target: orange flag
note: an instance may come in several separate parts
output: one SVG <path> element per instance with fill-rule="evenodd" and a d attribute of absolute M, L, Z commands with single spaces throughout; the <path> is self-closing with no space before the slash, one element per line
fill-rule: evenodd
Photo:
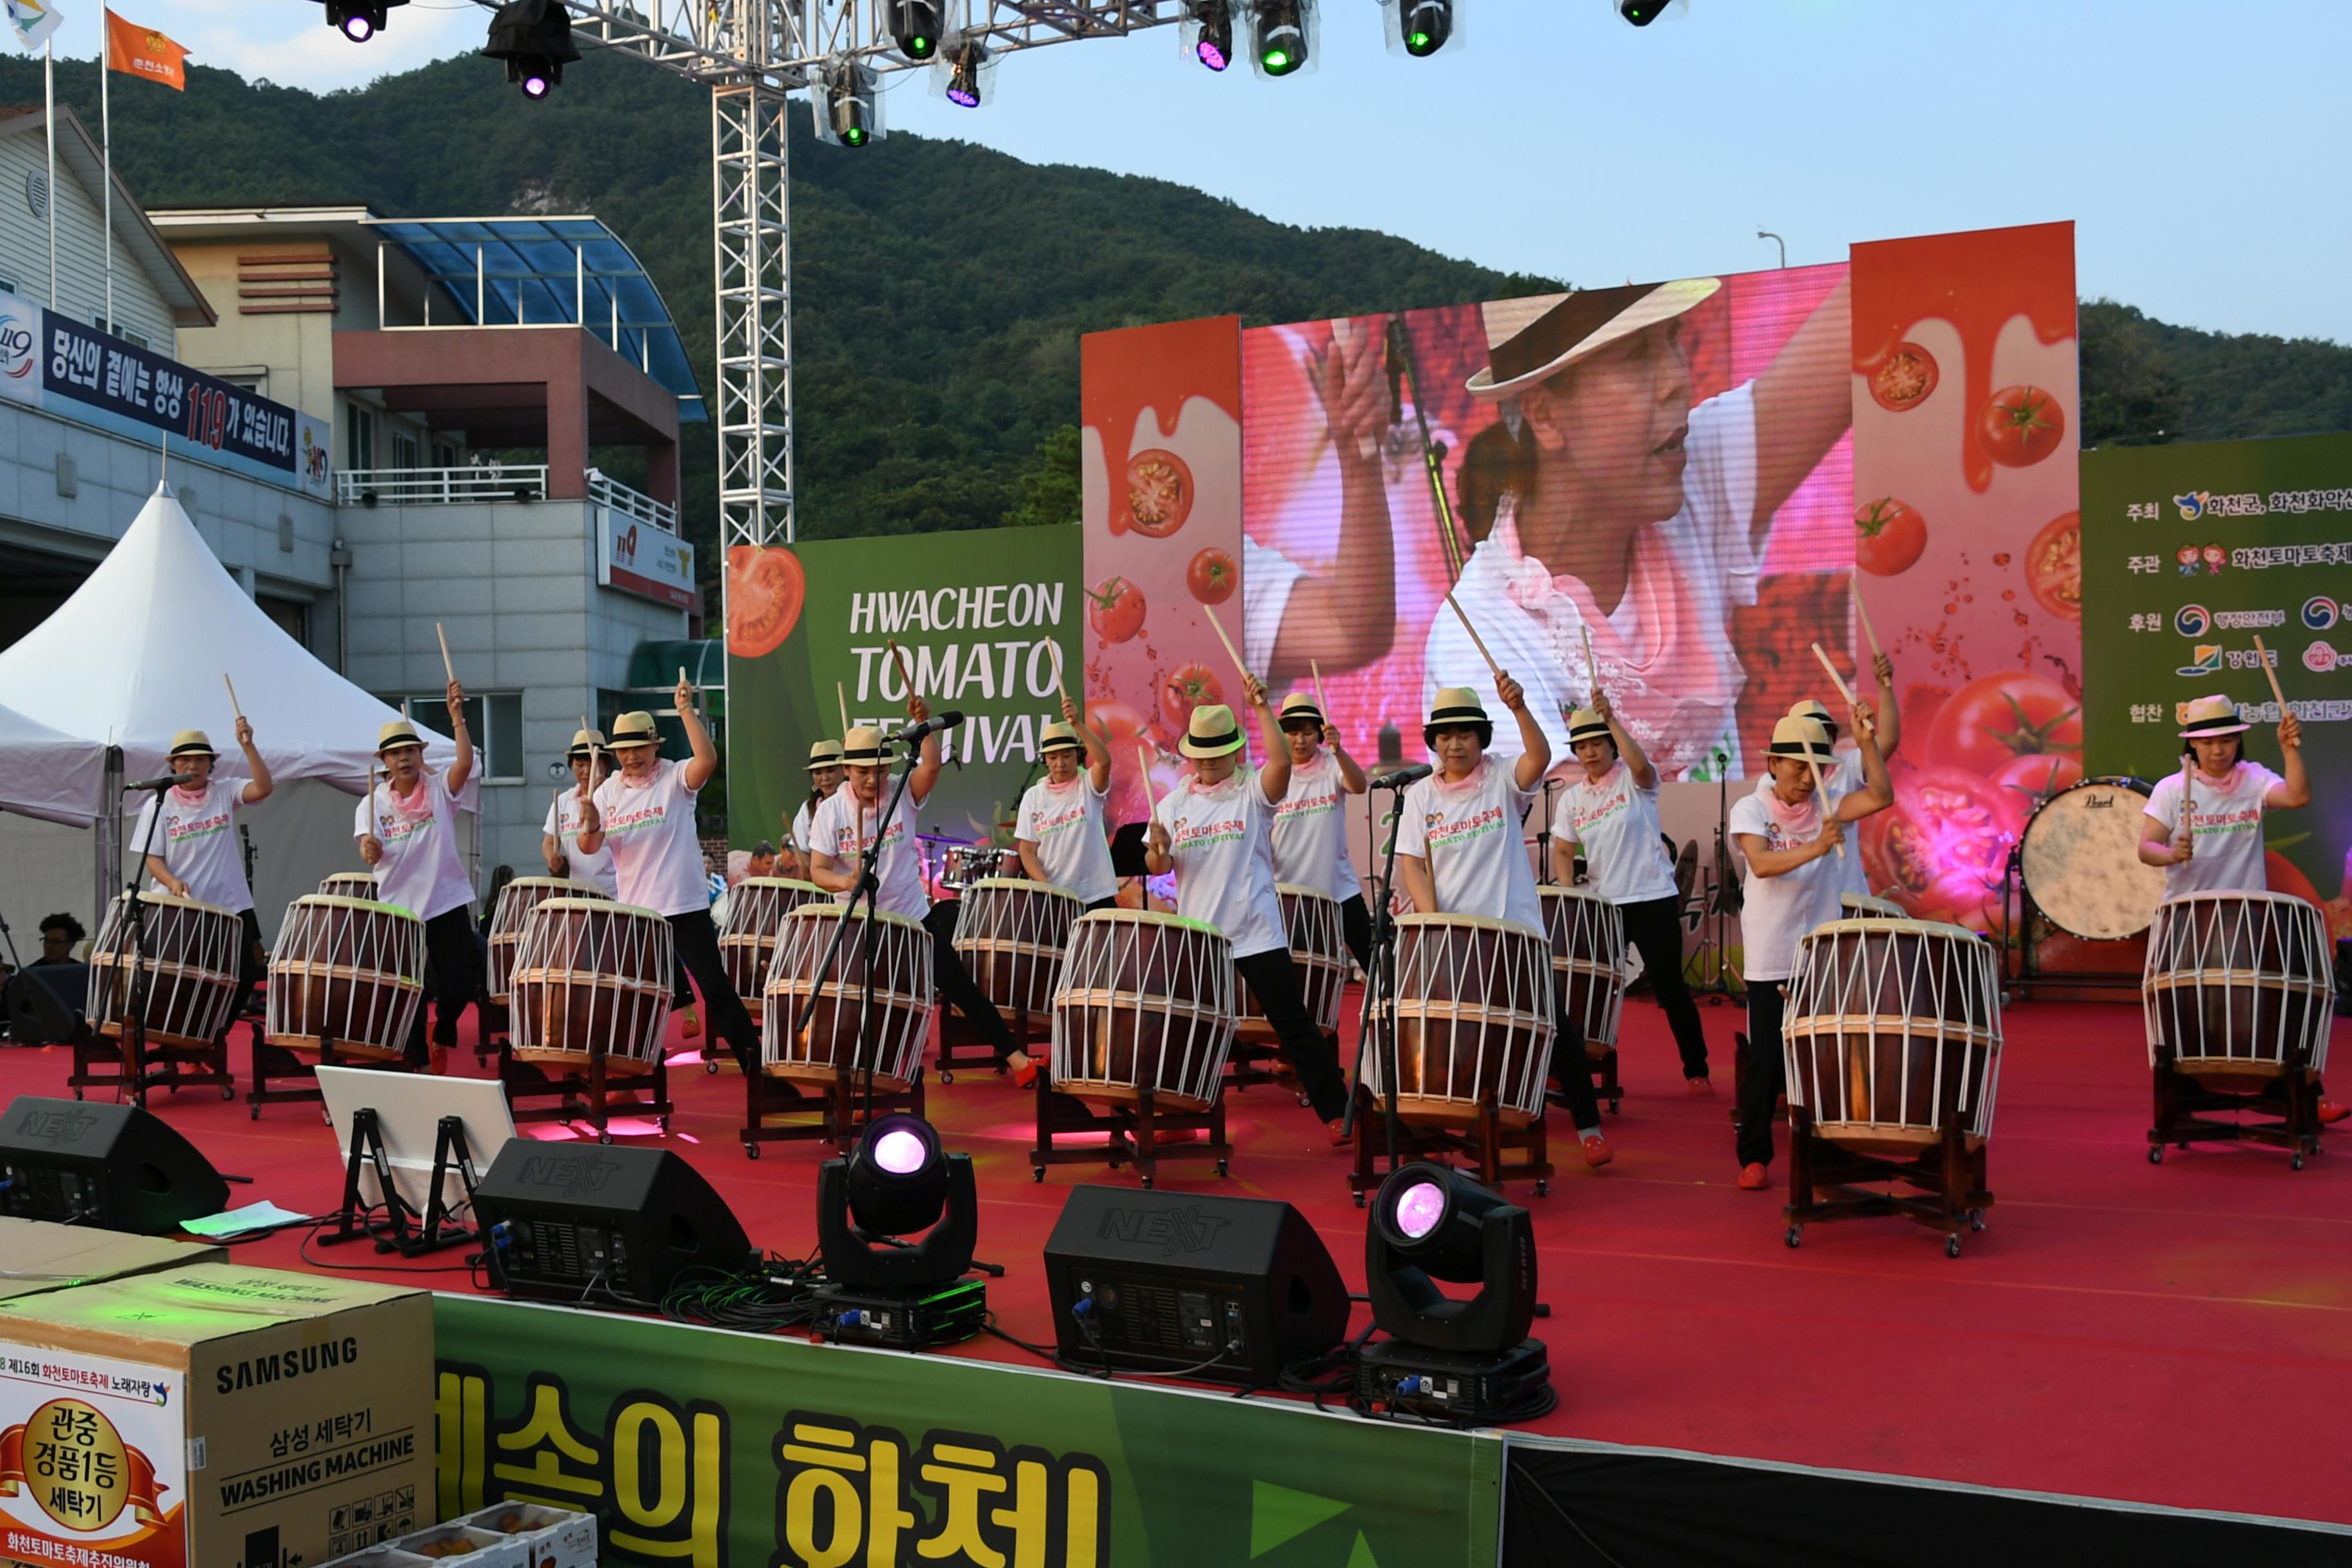
<path fill-rule="evenodd" d="M 184 61 L 189 50 L 160 31 L 127 21 L 108 9 L 105 14 L 109 68 L 155 81 L 185 91 Z"/>

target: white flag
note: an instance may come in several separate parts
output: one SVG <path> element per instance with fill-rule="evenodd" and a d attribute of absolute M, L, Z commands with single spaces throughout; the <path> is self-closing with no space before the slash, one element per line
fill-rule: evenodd
<path fill-rule="evenodd" d="M 38 52 L 47 38 L 63 23 L 63 15 L 47 0 L 0 0 L 5 5 L 8 22 L 22 47 L 29 52 Z"/>

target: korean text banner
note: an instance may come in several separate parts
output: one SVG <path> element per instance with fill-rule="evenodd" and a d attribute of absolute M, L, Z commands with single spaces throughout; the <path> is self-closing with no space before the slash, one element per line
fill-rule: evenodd
<path fill-rule="evenodd" d="M 812 742 L 842 737 L 843 722 L 894 730 L 908 723 L 908 682 L 936 713 L 954 709 L 967 717 L 942 745 L 948 766 L 917 814 L 922 830 L 970 843 L 1006 829 L 1023 790 L 1043 773 L 1036 749 L 1042 726 L 1060 719 L 1060 689 L 1079 694 L 1063 669 L 1076 660 L 1080 545 L 1076 528 L 1038 527 L 731 547 L 727 566 L 730 827 L 739 847 L 778 837 L 810 791 L 804 764 Z"/>
<path fill-rule="evenodd" d="M 2089 760 L 2095 771 L 2156 779 L 2180 768 L 2182 709 L 2190 699 L 2218 693 L 2232 698 L 2251 724 L 2243 754 L 2275 770 L 2283 762 L 2274 730 L 2280 715 L 2253 643 L 2262 637 L 2288 703 L 2304 726 L 2303 750 L 2315 796 L 2307 808 L 2264 816 L 2268 889 L 2321 903 L 2336 938 L 2352 937 L 2352 435 L 2095 450 L 2082 458 L 2084 643 Z"/>
<path fill-rule="evenodd" d="M 1494 1437 L 1404 1428 L 1305 1409 L 931 1357 L 864 1352 L 656 1321 L 446 1296 L 436 1298 L 438 1504 L 445 1518 L 512 1497 L 593 1511 L 605 1521 L 606 1563 L 719 1568 L 1177 1568 L 1237 1562 L 1270 1568 L 1489 1568 L 1496 1559 L 1502 1443 Z"/>

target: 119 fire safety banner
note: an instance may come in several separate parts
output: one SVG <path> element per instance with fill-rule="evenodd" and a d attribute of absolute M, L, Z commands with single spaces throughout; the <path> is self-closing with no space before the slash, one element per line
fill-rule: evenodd
<path fill-rule="evenodd" d="M 1496 1561 L 1502 1443 L 1496 1437 L 1403 1428 L 1307 1409 L 940 1358 L 874 1352 L 655 1321 L 446 1296 L 436 1299 L 439 1507 L 444 1518 L 512 1497 L 593 1511 L 605 1521 L 606 1562 L 712 1568 L 1141 1568 L 1246 1562 L 1266 1568 L 1486 1568 Z"/>
<path fill-rule="evenodd" d="M 2095 771 L 2158 779 L 2180 768 L 2182 710 L 2190 699 L 2218 693 L 2231 697 L 2251 724 L 2243 754 L 2275 770 L 2283 763 L 2275 729 L 2280 714 L 2253 642 L 2262 637 L 2288 704 L 2304 726 L 2303 751 L 2315 794 L 2308 808 L 2264 817 L 2268 888 L 2321 903 L 2336 937 L 2352 936 L 2352 436 L 2333 436 L 2096 450 L 2082 458 L 2084 639 L 2089 758 Z"/>
<path fill-rule="evenodd" d="M 1080 698 L 1075 669 L 1080 542 L 1076 527 L 1034 527 L 730 548 L 728 567 L 730 833 L 737 847 L 780 838 L 809 791 L 805 763 L 812 742 L 841 738 L 845 725 L 905 726 L 909 683 L 936 713 L 958 710 L 966 721 L 944 739 L 945 771 L 918 813 L 922 830 L 969 843 L 995 836 L 1005 844 L 1022 791 L 1043 773 L 1036 748 L 1043 725 L 1060 720 L 1060 689 Z"/>

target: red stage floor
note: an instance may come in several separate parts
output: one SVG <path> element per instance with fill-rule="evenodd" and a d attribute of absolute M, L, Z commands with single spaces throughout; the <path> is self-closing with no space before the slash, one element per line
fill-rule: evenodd
<path fill-rule="evenodd" d="M 1624 1114 L 1608 1120 L 1619 1158 L 1599 1173 L 1576 1165 L 1535 1208 L 1558 1407 L 1537 1429 L 1577 1437 L 2200 1508 L 2352 1522 L 2352 1457 L 2337 1435 L 2352 1405 L 2352 1131 L 2328 1132 L 2329 1154 L 2295 1173 L 2279 1151 L 2210 1144 L 2147 1164 L 2148 1081 L 2136 1007 L 2117 1005 L 2031 1003 L 2012 1007 L 1989 1169 L 1999 1204 L 1959 1260 L 1948 1260 L 1937 1234 L 1896 1219 L 1812 1226 L 1796 1252 L 1782 1244 L 1782 1191 L 1738 1193 L 1727 1115 L 1733 1009 L 1704 1009 L 1726 1096 L 1696 1100 L 1685 1094 L 1659 1013 L 1638 1001 L 1627 1007 Z M 933 1119 L 979 1163 L 983 1256 L 1009 1266 L 990 1293 L 1003 1328 L 1033 1342 L 1054 1337 L 1036 1257 L 1073 1183 L 1122 1178 L 1087 1166 L 1059 1166 L 1035 1185 L 1026 1163 L 1030 1099 L 984 1072 L 932 1090 Z M 1287 1198 L 1320 1226 L 1351 1286 L 1360 1289 L 1362 1216 L 1347 1197 L 1343 1156 L 1291 1098 L 1261 1089 L 1231 1101 L 1237 1153 L 1229 1183 L 1199 1167 L 1163 1166 L 1161 1186 Z M 682 1070 L 672 1080 L 683 1106 L 671 1142 L 714 1181 L 760 1245 L 795 1257 L 812 1250 L 815 1144 L 773 1144 L 753 1163 L 740 1147 L 740 1079 Z M 258 1178 L 233 1196 L 320 1212 L 337 1201 L 341 1164 L 331 1134 L 305 1107 L 270 1107 L 258 1123 L 206 1090 L 155 1101 L 225 1171 Z M 0 1052 L 0 1092 L 61 1094 L 68 1057 L 57 1049 Z M 294 1232 L 241 1246 L 242 1258 L 305 1268 Z M 984 1337 L 961 1353 L 1015 1361 L 1023 1352 Z M 464 1290 L 461 1273 L 413 1272 L 417 1284 Z"/>

